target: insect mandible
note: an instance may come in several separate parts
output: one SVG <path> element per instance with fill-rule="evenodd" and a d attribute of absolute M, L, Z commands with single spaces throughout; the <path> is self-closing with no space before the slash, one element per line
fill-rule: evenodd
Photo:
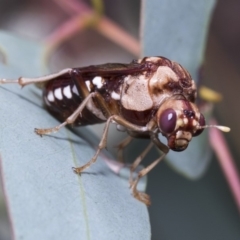
<path fill-rule="evenodd" d="M 92 159 L 84 165 L 73 169 L 78 175 L 95 162 L 101 150 L 106 147 L 108 130 L 111 123 L 115 123 L 118 129 L 127 132 L 131 138 L 128 138 L 120 144 L 120 148 L 124 148 L 133 138 L 149 138 L 152 144 L 156 145 L 163 153 L 159 158 L 155 160 L 148 166 L 140 171 L 135 179 L 131 181 L 131 185 L 133 196 L 147 205 L 150 205 L 150 199 L 148 195 L 137 190 L 137 186 L 139 179 L 145 175 L 155 167 L 164 157 L 170 149 L 174 151 L 184 151 L 193 137 L 198 136 L 207 127 L 216 127 L 225 132 L 230 131 L 229 127 L 205 125 L 205 119 L 194 103 L 196 98 L 197 93 L 195 84 L 187 70 L 179 64 L 164 57 L 145 57 L 145 58 L 133 61 L 129 64 L 121 64 L 117 63 L 92 66 L 77 68 L 67 68 L 57 73 L 37 78 L 27 78 L 21 77 L 16 80 L 12 80 L 0 79 L 0 84 L 11 83 L 16 83 L 22 86 L 34 83 L 44 83 L 43 92 L 43 100 L 47 108 L 55 117 L 59 119 L 62 123 L 55 127 L 44 129 L 35 129 L 35 132 L 40 135 L 49 134 L 57 131 L 66 125 L 71 124 L 75 126 L 81 126 L 106 122 L 102 136 L 96 152 Z M 139 164 L 142 158 L 137 158 L 130 169 L 132 173 Z M 167 146 L 161 142 L 158 137 L 159 132 L 166 138 L 168 143 Z M 146 154 L 151 147 L 151 145 L 143 152 L 142 156 Z"/>

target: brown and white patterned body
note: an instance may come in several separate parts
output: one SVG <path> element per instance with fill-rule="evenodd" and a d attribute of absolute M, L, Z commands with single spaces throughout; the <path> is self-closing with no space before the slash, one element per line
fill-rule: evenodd
<path fill-rule="evenodd" d="M 164 132 L 164 129 L 159 128 L 159 121 L 163 111 L 167 108 L 175 109 L 176 115 L 176 123 L 173 130 L 182 129 L 175 137 L 171 136 L 171 149 L 180 151 L 186 149 L 181 147 L 177 149 L 172 142 L 176 139 L 186 138 L 188 143 L 193 135 L 200 130 L 192 127 L 199 125 L 201 115 L 195 105 L 193 104 L 196 98 L 196 89 L 195 84 L 190 75 L 182 66 L 163 57 L 147 57 L 128 64 L 108 64 L 71 69 L 66 73 L 56 77 L 46 83 L 44 93 L 44 100 L 51 113 L 61 120 L 64 120 L 74 112 L 82 102 L 90 93 L 97 92 L 99 95 L 90 99 L 81 113 L 74 122 L 74 125 L 85 125 L 99 123 L 106 121 L 111 115 L 118 115 L 134 125 L 145 126 L 151 121 L 155 121 L 158 132 L 162 132 L 167 138 L 170 132 Z M 138 136 L 147 134 L 136 134 L 130 129 L 126 129 L 131 135 Z M 118 123 L 118 129 L 125 129 L 125 127 L 121 127 Z M 186 145 L 186 139 L 183 144 Z M 102 101 L 98 101 L 100 97 Z"/>

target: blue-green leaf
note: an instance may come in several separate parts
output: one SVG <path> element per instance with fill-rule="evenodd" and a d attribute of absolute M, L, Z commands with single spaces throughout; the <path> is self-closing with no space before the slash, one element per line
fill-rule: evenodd
<path fill-rule="evenodd" d="M 33 86 L 27 86 L 22 89 L 17 85 L 1 85 L 0 90 L 0 110 L 1 114 L 0 131 L 1 176 L 3 181 L 9 214 L 15 239 L 37 240 L 68 239 L 150 239 L 150 227 L 148 214 L 146 206 L 131 196 L 131 192 L 127 185 L 123 183 L 119 176 L 112 172 L 107 166 L 103 160 L 106 156 L 103 154 L 94 165 L 79 176 L 73 173 L 72 167 L 80 166 L 89 161 L 96 151 L 92 145 L 96 141 L 94 136 L 87 128 L 82 128 L 82 138 L 67 129 L 62 129 L 55 135 L 39 137 L 34 132 L 34 127 L 43 128 L 55 126 L 59 123 L 43 109 L 41 101 L 41 91 Z M 44 45 L 0 32 L 0 50 L 4 52 L 7 64 L 0 66 L 1 78 L 16 78 L 23 75 L 27 77 L 32 76 L 39 76 L 44 73 L 42 58 L 42 53 L 44 49 Z M 88 137 L 88 141 L 84 140 L 84 135 Z"/>
<path fill-rule="evenodd" d="M 193 79 L 198 80 L 199 72 L 202 64 L 205 47 L 205 41 L 211 14 L 215 4 L 215 0 L 194 1 L 184 0 L 183 1 L 169 0 L 157 1 L 159 0 L 154 0 L 150 1 L 144 1 L 144 6 L 143 10 L 144 20 L 142 25 L 143 55 L 146 56 L 164 56 L 170 59 L 178 62 L 188 70 L 192 74 Z M 204 172 L 212 156 L 210 146 L 208 143 L 208 137 L 206 132 L 190 142 L 187 150 L 182 153 L 178 153 L 170 152 L 167 157 L 168 163 L 179 172 L 190 178 L 199 178 Z"/>

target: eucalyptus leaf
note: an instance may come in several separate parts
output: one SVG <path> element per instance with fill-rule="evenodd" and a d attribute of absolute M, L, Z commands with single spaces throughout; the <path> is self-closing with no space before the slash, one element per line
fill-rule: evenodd
<path fill-rule="evenodd" d="M 142 13 L 144 17 L 144 21 L 142 23 L 142 37 L 143 51 L 142 55 L 147 56 L 163 56 L 178 62 L 188 70 L 196 81 L 198 80 L 199 72 L 202 65 L 203 57 L 205 49 L 205 42 L 212 11 L 215 5 L 215 0 L 208 0 L 198 1 L 184 0 L 180 1 L 174 0 L 161 0 L 163 1 L 153 0 L 149 1 L 145 0 Z M 204 133 L 192 140 L 189 145 L 187 150 L 182 153 L 176 153 L 171 151 L 167 156 L 167 160 L 170 165 L 179 172 L 188 177 L 193 179 L 198 178 L 204 173 L 212 156 L 207 133 Z"/>
<path fill-rule="evenodd" d="M 133 197 L 127 185 L 123 183 L 120 177 L 111 171 L 103 160 L 108 157 L 102 154 L 94 165 L 79 176 L 73 173 L 72 167 L 81 166 L 91 159 L 95 152 L 93 146 L 96 141 L 95 136 L 86 128 L 82 128 L 82 138 L 66 128 L 61 129 L 58 134 L 40 137 L 33 132 L 34 128 L 45 128 L 55 126 L 59 124 L 42 106 L 41 99 L 41 90 L 33 86 L 27 86 L 22 89 L 17 85 L 0 85 L 0 109 L 1 113 L 0 132 L 1 172 L 9 214 L 15 239 L 43 240 L 52 239 L 102 239 L 150 239 L 150 227 L 149 218 L 146 206 Z M 0 49 L 6 58 L 6 64 L 0 64 L 1 78 L 16 78 L 20 76 L 39 76 L 46 73 L 43 66 L 42 57 L 44 45 L 6 33 L 0 32 Z"/>

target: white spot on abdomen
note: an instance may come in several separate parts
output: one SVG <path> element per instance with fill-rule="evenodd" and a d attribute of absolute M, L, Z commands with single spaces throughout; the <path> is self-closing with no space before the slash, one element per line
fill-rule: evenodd
<path fill-rule="evenodd" d="M 91 91 L 90 82 L 89 80 L 85 82 L 89 92 Z"/>
<path fill-rule="evenodd" d="M 48 96 L 47 94 L 47 99 L 49 102 L 53 102 L 54 100 L 54 96 L 52 91 L 49 91 Z"/>
<path fill-rule="evenodd" d="M 99 76 L 95 76 L 97 77 L 94 77 L 92 81 L 94 85 L 96 85 L 99 90 L 103 85 L 102 80 L 103 79 Z"/>
<path fill-rule="evenodd" d="M 74 85 L 72 89 L 72 92 L 76 94 L 77 95 L 79 95 L 78 91 L 75 85 Z"/>
<path fill-rule="evenodd" d="M 54 90 L 54 95 L 58 100 L 62 100 L 63 98 L 61 90 L 61 88 L 58 88 Z"/>
<path fill-rule="evenodd" d="M 66 86 L 65 88 L 64 86 L 63 92 L 64 96 L 69 99 L 73 98 L 72 97 L 72 95 L 71 91 L 70 86 Z"/>
<path fill-rule="evenodd" d="M 116 100 L 120 100 L 120 94 L 119 94 L 114 91 L 111 93 L 111 97 Z"/>

